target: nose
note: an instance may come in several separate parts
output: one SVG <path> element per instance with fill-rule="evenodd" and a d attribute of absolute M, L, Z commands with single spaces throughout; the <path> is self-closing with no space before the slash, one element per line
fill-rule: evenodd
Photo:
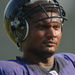
<path fill-rule="evenodd" d="M 49 29 L 48 27 L 46 34 L 47 38 L 54 37 L 58 36 L 57 35 L 56 31 L 52 28 L 54 27 L 50 27 Z"/>

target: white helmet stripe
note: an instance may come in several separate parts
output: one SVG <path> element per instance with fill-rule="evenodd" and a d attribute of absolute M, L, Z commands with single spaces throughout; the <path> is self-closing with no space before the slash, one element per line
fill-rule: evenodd
<path fill-rule="evenodd" d="M 32 3 L 38 1 L 48 1 L 48 2 L 52 0 L 31 0 L 30 3 Z"/>

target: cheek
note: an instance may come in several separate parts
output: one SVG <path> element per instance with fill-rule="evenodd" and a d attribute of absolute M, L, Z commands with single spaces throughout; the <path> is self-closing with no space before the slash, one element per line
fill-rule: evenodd
<path fill-rule="evenodd" d="M 60 28 L 58 31 L 55 31 L 57 36 L 60 36 L 61 37 L 62 32 Z"/>
<path fill-rule="evenodd" d="M 30 37 L 29 41 L 28 39 L 29 43 L 28 43 L 31 47 L 35 47 L 36 48 L 37 47 L 38 49 L 40 45 L 41 47 L 41 44 L 44 38 L 44 32 L 40 31 L 36 31 L 34 32 L 35 31 L 31 32 Z"/>
<path fill-rule="evenodd" d="M 33 39 L 35 39 L 35 41 L 40 42 L 38 41 L 42 41 L 45 35 L 45 32 L 43 31 L 37 31 L 33 33 L 34 35 L 33 34 Z"/>
<path fill-rule="evenodd" d="M 37 34 L 41 37 L 45 35 L 45 31 L 37 31 Z"/>
<path fill-rule="evenodd" d="M 58 38 L 57 36 L 58 42 L 59 45 L 61 39 L 62 33 L 63 32 L 58 32 Z"/>

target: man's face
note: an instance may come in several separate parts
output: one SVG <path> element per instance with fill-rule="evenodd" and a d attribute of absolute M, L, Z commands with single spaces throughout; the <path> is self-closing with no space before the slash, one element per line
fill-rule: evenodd
<path fill-rule="evenodd" d="M 50 53 L 54 54 L 56 52 L 56 48 L 57 49 L 60 42 L 61 36 L 62 35 L 61 28 L 62 27 L 61 20 L 60 18 L 54 18 L 50 19 L 46 19 L 42 21 L 40 21 L 36 23 L 30 24 L 29 27 L 30 25 L 30 29 L 28 37 L 23 43 L 23 45 L 24 49 L 30 52 L 39 54 L 40 53 L 41 54 L 42 53 L 46 54 L 44 53 L 49 53 L 50 55 Z M 37 14 L 33 15 L 33 20 L 37 20 L 37 19 L 42 17 L 46 17 L 47 16 L 43 13 L 39 13 L 41 14 Z M 56 13 L 52 13 L 52 15 L 49 11 L 48 16 L 52 16 L 50 15 L 54 16 L 58 16 L 58 14 Z"/>

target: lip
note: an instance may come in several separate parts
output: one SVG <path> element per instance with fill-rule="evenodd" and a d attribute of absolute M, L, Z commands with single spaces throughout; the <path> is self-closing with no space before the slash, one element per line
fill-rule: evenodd
<path fill-rule="evenodd" d="M 55 46 L 57 43 L 54 41 L 46 41 L 42 42 L 47 46 L 50 47 Z"/>
<path fill-rule="evenodd" d="M 57 44 L 53 43 L 47 43 L 46 46 L 51 47 L 55 46 Z"/>

